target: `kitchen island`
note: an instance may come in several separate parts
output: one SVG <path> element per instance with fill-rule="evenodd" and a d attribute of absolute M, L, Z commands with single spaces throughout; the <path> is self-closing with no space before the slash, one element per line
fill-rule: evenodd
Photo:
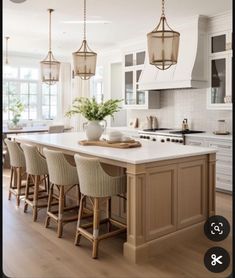
<path fill-rule="evenodd" d="M 22 135 L 14 137 L 16 141 L 38 145 L 39 148 L 46 147 L 52 149 L 61 150 L 64 154 L 71 155 L 77 153 L 82 155 L 99 157 L 100 161 L 106 165 L 117 169 L 116 173 L 124 171 L 127 176 L 127 240 L 124 244 L 124 256 L 135 263 L 141 262 L 157 252 L 160 252 L 168 245 L 174 244 L 174 242 L 192 235 L 196 233 L 203 233 L 203 225 L 207 218 L 215 213 L 215 176 L 216 150 L 209 148 L 205 148 L 172 144 L 165 144 L 140 140 L 142 147 L 130 149 L 121 149 L 93 146 L 82 146 L 77 143 L 85 138 L 85 133 L 63 133 L 61 134 L 46 134 Z"/>

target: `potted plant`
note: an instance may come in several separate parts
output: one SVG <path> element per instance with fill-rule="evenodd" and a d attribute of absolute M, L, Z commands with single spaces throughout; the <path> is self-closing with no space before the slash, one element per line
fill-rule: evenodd
<path fill-rule="evenodd" d="M 97 102 L 94 97 L 93 99 L 83 97 L 79 97 L 74 99 L 71 109 L 66 114 L 66 116 L 71 117 L 76 114 L 80 114 L 85 118 L 88 120 L 85 130 L 86 130 L 86 135 L 88 140 L 92 140 L 96 141 L 99 140 L 103 132 L 105 127 L 102 126 L 100 122 L 105 121 L 105 116 L 111 116 L 112 118 L 114 113 L 119 111 L 120 109 L 119 105 L 122 100 L 113 100 L 111 99 L 101 103 L 97 103 Z"/>
<path fill-rule="evenodd" d="M 10 128 L 18 129 L 21 128 L 18 124 L 20 120 L 21 115 L 24 110 L 24 104 L 18 99 L 14 99 L 11 103 L 9 107 L 9 111 L 12 112 L 12 116 Z"/>

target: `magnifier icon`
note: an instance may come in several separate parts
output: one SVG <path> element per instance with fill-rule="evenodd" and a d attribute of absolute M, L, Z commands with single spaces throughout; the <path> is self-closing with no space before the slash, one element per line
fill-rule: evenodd
<path fill-rule="evenodd" d="M 218 225 L 216 225 L 215 227 L 214 225 L 214 230 L 218 232 L 220 232 L 220 229 Z"/>

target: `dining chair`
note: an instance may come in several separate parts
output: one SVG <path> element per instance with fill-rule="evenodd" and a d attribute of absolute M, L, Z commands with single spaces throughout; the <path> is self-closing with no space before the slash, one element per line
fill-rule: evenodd
<path fill-rule="evenodd" d="M 64 125 L 52 125 L 48 127 L 48 133 L 63 133 L 64 131 Z"/>

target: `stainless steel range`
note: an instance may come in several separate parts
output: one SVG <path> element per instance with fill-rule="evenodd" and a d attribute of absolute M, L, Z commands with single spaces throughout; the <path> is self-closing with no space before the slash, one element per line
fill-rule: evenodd
<path fill-rule="evenodd" d="M 152 141 L 164 143 L 173 143 L 185 145 L 185 134 L 200 133 L 204 132 L 205 131 L 187 130 L 183 130 L 185 131 L 180 130 L 176 130 L 167 128 L 160 128 L 158 129 L 146 129 L 138 132 L 139 134 L 139 138 L 142 139 L 150 140 Z"/>

